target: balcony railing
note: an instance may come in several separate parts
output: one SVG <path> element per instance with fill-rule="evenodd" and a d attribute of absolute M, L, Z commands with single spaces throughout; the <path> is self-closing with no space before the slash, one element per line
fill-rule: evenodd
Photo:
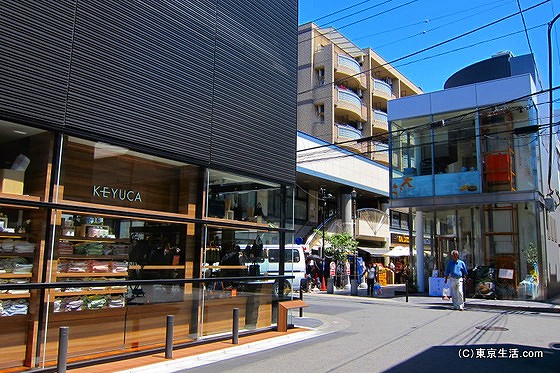
<path fill-rule="evenodd" d="M 372 113 L 372 117 L 373 121 L 374 131 L 379 132 L 388 131 L 388 120 L 387 113 L 384 112 L 380 110 L 376 110 L 374 109 Z"/>
<path fill-rule="evenodd" d="M 362 101 L 361 99 L 357 94 L 352 91 L 339 88 L 338 89 L 338 100 L 343 101 L 349 102 L 357 107 L 358 112 L 361 112 Z"/>
<path fill-rule="evenodd" d="M 360 139 L 362 136 L 362 132 L 359 130 L 355 128 L 350 125 L 344 124 L 339 124 L 337 123 L 335 124 L 338 130 L 338 137 L 342 137 L 354 140 Z"/>
<path fill-rule="evenodd" d="M 339 66 L 343 66 L 351 70 L 356 74 L 362 73 L 361 72 L 361 67 L 359 63 L 355 60 L 352 58 L 343 55 L 339 55 L 338 58 L 338 62 Z"/>
<path fill-rule="evenodd" d="M 373 120 L 377 121 L 378 122 L 388 123 L 388 118 L 387 113 L 384 112 L 380 110 L 374 110 L 373 113 Z"/>
<path fill-rule="evenodd" d="M 393 96 L 392 92 L 392 88 L 391 85 L 381 80 L 373 78 L 372 81 L 373 90 L 374 94 L 385 96 L 389 98 Z"/>
<path fill-rule="evenodd" d="M 368 112 L 367 106 L 363 104 L 361 98 L 353 91 L 342 86 L 338 86 L 334 88 L 336 92 L 332 91 L 335 98 L 335 109 L 337 115 L 343 115 L 347 116 L 347 121 L 353 122 L 358 121 L 362 122 L 367 121 Z"/>
<path fill-rule="evenodd" d="M 343 55 L 337 55 L 335 70 L 335 80 L 340 80 L 346 82 L 347 85 L 353 87 L 357 89 L 366 89 L 367 85 L 367 80 L 366 76 L 362 73 L 362 69 L 359 63 L 351 57 Z"/>
<path fill-rule="evenodd" d="M 389 148 L 388 144 L 382 143 L 377 143 L 377 142 L 373 144 L 373 148 L 372 159 L 388 164 L 389 160 Z"/>

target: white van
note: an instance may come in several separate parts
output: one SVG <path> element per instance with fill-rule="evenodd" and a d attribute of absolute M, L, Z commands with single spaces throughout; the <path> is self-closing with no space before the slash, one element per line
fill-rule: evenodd
<path fill-rule="evenodd" d="M 301 280 L 306 278 L 306 266 L 304 253 L 302 245 L 297 245 L 285 244 L 285 260 L 284 275 L 291 275 L 295 276 L 294 278 L 286 281 L 285 286 L 285 294 L 289 294 L 290 290 L 299 291 Z M 267 255 L 267 259 L 257 261 L 260 267 L 260 275 L 279 275 L 279 245 L 264 245 L 263 248 Z M 275 294 L 279 293 L 276 288 L 274 290 Z M 291 289 L 286 289 L 287 285 Z"/>

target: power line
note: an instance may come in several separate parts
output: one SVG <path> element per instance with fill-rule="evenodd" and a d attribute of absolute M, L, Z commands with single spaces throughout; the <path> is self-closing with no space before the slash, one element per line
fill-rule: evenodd
<path fill-rule="evenodd" d="M 472 48 L 480 45 L 486 43 L 494 41 L 511 36 L 525 32 L 522 30 L 506 34 L 496 37 L 489 39 L 484 40 L 465 46 L 429 56 L 422 58 L 414 60 L 394 66 L 395 68 L 409 65 L 410 64 L 426 60 L 456 52 L 462 50 Z M 542 27 L 548 25 L 545 23 L 530 28 L 527 30 L 531 30 Z"/>
<path fill-rule="evenodd" d="M 331 21 L 329 21 L 329 24 L 333 24 L 343 19 L 348 18 L 357 14 L 364 12 L 391 2 L 395 0 L 387 0 L 376 4 L 372 6 L 356 12 L 346 15 Z M 324 27 L 328 24 L 322 24 L 324 25 L 320 25 L 320 27 Z M 342 27 L 346 27 L 348 25 L 346 25 Z M 363 19 L 359 21 L 361 22 Z M 414 0 L 417 1 L 419 0 Z"/>
<path fill-rule="evenodd" d="M 427 24 L 432 22 L 436 20 L 442 19 L 471 10 L 477 9 L 479 8 L 486 7 L 490 4 L 483 4 L 483 5 L 471 8 L 470 8 L 436 17 L 430 18 L 420 21 L 406 25 L 386 30 L 372 34 L 367 35 L 355 38 L 352 40 L 360 40 L 366 38 L 377 36 L 410 27 L 415 26 L 422 24 Z M 495 3 L 505 2 L 509 2 L 512 0 L 503 0 Z"/>
<path fill-rule="evenodd" d="M 485 13 L 491 10 L 504 6 L 504 3 L 493 7 L 489 9 L 466 16 L 457 20 L 440 25 L 413 35 L 408 36 L 404 38 L 381 45 L 372 47 L 375 51 L 386 46 L 401 42 L 412 38 L 418 36 L 423 35 L 450 25 L 453 25 L 460 21 L 462 21 L 474 17 L 480 14 Z"/>
<path fill-rule="evenodd" d="M 376 69 L 382 67 L 386 65 L 390 65 L 401 60 L 405 59 L 424 52 L 435 48 L 466 36 L 506 20 L 515 16 L 523 12 L 528 11 L 544 4 L 551 0 L 546 0 L 542 2 L 525 9 L 525 10 L 508 15 L 497 20 L 466 32 L 446 40 L 432 45 L 415 52 L 410 53 L 402 57 L 395 59 L 377 67 Z M 353 75 L 353 76 L 357 76 L 365 72 L 370 71 L 375 69 L 373 68 Z M 343 81 L 349 78 L 345 78 L 338 81 Z"/>
<path fill-rule="evenodd" d="M 411 57 L 415 55 L 420 54 L 427 51 L 456 40 L 496 24 L 502 22 L 519 14 L 520 12 L 515 12 L 509 15 L 466 32 L 438 43 L 432 45 L 422 49 L 415 52 L 410 53 L 404 56 L 385 63 L 379 66 L 370 69 L 364 70 L 360 72 L 339 80 L 328 83 L 325 83 L 325 85 L 332 85 L 338 83 L 343 82 L 349 78 L 358 76 L 367 72 L 369 72 L 387 65 L 391 65 L 397 62 Z M 550 0 L 545 0 L 522 11 L 525 12 L 531 10 L 544 4 L 550 2 Z M 311 92 L 317 88 L 312 88 L 296 93 L 299 95 L 306 93 Z"/>
<path fill-rule="evenodd" d="M 324 19 L 337 14 L 353 8 L 366 3 L 370 2 L 372 0 L 366 0 L 361 2 L 347 7 L 337 11 L 331 13 L 320 17 L 313 20 L 311 22 L 315 23 L 320 20 L 323 19 Z"/>
<path fill-rule="evenodd" d="M 492 104 L 482 108 L 478 108 L 462 114 L 444 118 L 443 120 L 448 121 L 461 120 L 468 116 L 480 113 L 493 108 L 508 105 L 546 93 L 551 90 L 553 91 L 560 89 L 560 85 L 552 88 L 543 90 L 514 98 L 508 101 Z M 400 132 L 417 130 L 426 127 L 431 126 L 434 122 L 426 122 L 404 129 L 396 129 L 383 134 L 375 135 L 355 140 L 350 140 L 334 144 L 330 143 L 326 144 L 299 150 L 297 150 L 297 153 L 302 152 L 330 147 L 337 147 L 344 144 L 355 142 L 365 142 L 374 140 L 381 137 L 389 137 L 399 133 Z M 543 105 L 549 103 L 547 102 L 540 103 L 537 105 Z"/>
<path fill-rule="evenodd" d="M 358 20 L 348 24 L 342 26 L 337 28 L 339 30 L 362 22 L 378 16 L 389 12 L 406 6 L 416 2 L 419 0 L 411 0 L 406 3 L 396 6 L 392 8 L 375 14 Z"/>
<path fill-rule="evenodd" d="M 345 25 L 334 28 L 323 34 L 318 32 L 319 35 L 311 36 L 310 38 L 298 41 L 298 45 L 312 40 L 318 37 L 322 36 L 329 37 L 328 34 L 333 34 L 339 31 L 340 29 L 345 28 L 360 22 L 382 15 L 410 4 L 415 2 L 419 0 L 413 0 L 407 3 L 397 6 L 366 17 Z M 393 0 L 389 0 L 375 6 L 374 7 L 384 4 Z M 323 25 L 319 27 L 324 27 Z M 356 14 L 360 12 L 356 12 Z"/>
<path fill-rule="evenodd" d="M 378 150 L 374 150 L 357 153 L 353 153 L 341 155 L 339 154 L 328 157 L 315 157 L 316 154 L 324 154 L 318 152 L 315 154 L 311 154 L 306 157 L 314 157 L 313 159 L 305 160 L 298 160 L 298 164 L 311 162 L 324 161 L 358 156 L 363 157 L 377 153 L 383 153 L 396 150 L 420 148 L 426 146 L 435 146 L 449 143 L 446 141 L 430 141 L 419 144 L 402 146 L 400 147 L 391 147 L 391 149 Z M 508 129 L 506 130 L 493 132 L 490 134 L 475 134 L 474 137 L 469 136 L 467 137 L 459 137 L 454 140 L 461 140 L 474 139 L 482 137 L 486 137 L 495 136 L 503 134 L 509 134 L 514 131 Z M 548 127 L 548 122 L 547 124 L 535 125 L 537 131 L 541 131 L 539 129 Z M 525 144 L 518 145 L 514 147 L 526 146 L 535 140 L 534 139 Z M 560 126 L 560 122 L 556 122 L 553 126 Z M 526 122 L 525 120 L 521 120 L 518 122 Z M 495 124 L 499 126 L 504 124 Z"/>
<path fill-rule="evenodd" d="M 521 1 L 517 0 L 517 3 L 520 14 L 525 32 L 526 37 L 528 46 L 533 60 L 534 65 L 537 66 L 537 65 L 533 51 L 529 37 L 527 30 L 527 28 L 524 15 L 521 8 L 520 2 Z M 542 82 L 537 68 L 536 74 L 541 90 L 543 87 Z"/>

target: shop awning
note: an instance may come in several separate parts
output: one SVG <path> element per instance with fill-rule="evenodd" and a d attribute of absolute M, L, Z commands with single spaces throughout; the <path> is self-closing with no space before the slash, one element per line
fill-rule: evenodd
<path fill-rule="evenodd" d="M 369 253 L 371 256 L 378 257 L 383 257 L 386 252 L 387 252 L 386 248 L 374 248 L 362 247 L 358 247 L 358 251 L 359 250 Z"/>
<path fill-rule="evenodd" d="M 383 256 L 394 257 L 399 257 L 408 256 L 410 255 L 410 251 L 409 247 L 401 246 L 397 246 L 392 249 L 387 252 L 387 250 L 383 255 Z"/>

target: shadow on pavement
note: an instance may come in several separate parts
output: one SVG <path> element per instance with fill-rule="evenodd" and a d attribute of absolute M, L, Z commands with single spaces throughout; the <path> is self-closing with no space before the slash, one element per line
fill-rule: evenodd
<path fill-rule="evenodd" d="M 466 372 L 489 371 L 495 369 L 504 370 L 508 369 L 512 372 L 557 372 L 560 365 L 560 350 L 513 344 L 493 345 L 435 346 L 383 372 L 451 372 Z"/>

